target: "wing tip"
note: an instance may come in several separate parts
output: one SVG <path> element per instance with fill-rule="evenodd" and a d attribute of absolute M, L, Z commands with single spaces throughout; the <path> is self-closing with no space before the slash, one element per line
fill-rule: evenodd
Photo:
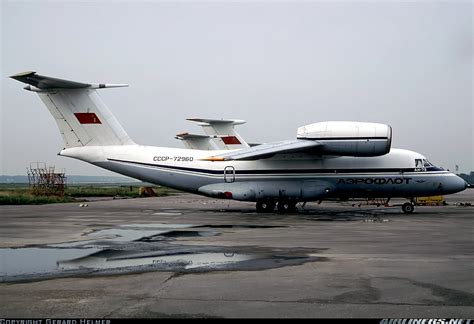
<path fill-rule="evenodd" d="M 10 77 L 10 78 L 14 79 L 18 79 L 24 77 L 30 76 L 36 74 L 36 72 L 32 71 L 27 71 L 23 72 L 17 73 L 8 77 Z"/>

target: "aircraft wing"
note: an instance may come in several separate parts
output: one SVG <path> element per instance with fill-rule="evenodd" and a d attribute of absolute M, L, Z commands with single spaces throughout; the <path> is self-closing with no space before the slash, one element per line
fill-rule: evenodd
<path fill-rule="evenodd" d="M 313 151 L 318 147 L 322 145 L 316 141 L 310 140 L 288 140 L 277 142 L 267 143 L 222 154 L 221 154 L 204 159 L 204 160 L 215 161 L 238 160 L 255 160 L 268 158 L 276 154 L 289 153 L 309 153 Z"/>

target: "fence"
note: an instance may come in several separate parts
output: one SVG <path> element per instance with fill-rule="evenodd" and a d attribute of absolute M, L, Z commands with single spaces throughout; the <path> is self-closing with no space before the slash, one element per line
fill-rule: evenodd
<path fill-rule="evenodd" d="M 66 183 L 66 178 L 64 169 L 60 172 L 55 172 L 55 166 L 46 167 L 46 164 L 43 162 L 32 162 L 27 170 L 28 177 L 30 189 L 34 195 L 58 196 L 63 197 Z"/>

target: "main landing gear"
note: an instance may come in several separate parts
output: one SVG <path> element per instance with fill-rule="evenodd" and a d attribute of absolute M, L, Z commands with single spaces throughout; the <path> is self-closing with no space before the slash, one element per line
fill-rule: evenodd
<path fill-rule="evenodd" d="M 276 203 L 273 201 L 261 200 L 263 201 L 257 201 L 256 206 L 257 212 L 260 213 L 268 213 L 273 212 L 274 208 L 275 210 Z"/>
<path fill-rule="evenodd" d="M 274 211 L 276 205 L 279 213 L 281 213 L 296 212 L 297 208 L 296 207 L 297 202 L 296 201 L 286 200 L 279 200 L 278 202 L 270 200 L 260 200 L 262 201 L 257 201 L 256 206 L 257 212 L 262 213 L 270 213 Z"/>
<path fill-rule="evenodd" d="M 287 213 L 293 213 L 297 211 L 296 205 L 298 201 L 292 200 L 281 200 L 277 201 L 271 200 L 261 200 L 256 202 L 256 209 L 258 213 L 270 213 L 274 212 L 276 206 L 278 211 L 278 212 L 282 214 Z M 414 212 L 415 206 L 414 201 L 403 203 L 402 208 L 403 213 L 410 214 Z M 388 199 L 387 202 L 388 204 Z"/>

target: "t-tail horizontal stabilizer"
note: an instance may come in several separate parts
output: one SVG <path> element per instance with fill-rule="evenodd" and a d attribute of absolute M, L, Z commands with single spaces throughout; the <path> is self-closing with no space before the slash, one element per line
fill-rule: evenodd
<path fill-rule="evenodd" d="M 34 72 L 29 71 L 13 75 L 11 78 L 30 85 L 23 88 L 26 90 L 40 92 L 41 90 L 62 89 L 96 89 L 107 88 L 124 87 L 128 87 L 128 84 L 94 84 L 84 83 L 73 81 L 55 78 L 39 75 Z"/>

